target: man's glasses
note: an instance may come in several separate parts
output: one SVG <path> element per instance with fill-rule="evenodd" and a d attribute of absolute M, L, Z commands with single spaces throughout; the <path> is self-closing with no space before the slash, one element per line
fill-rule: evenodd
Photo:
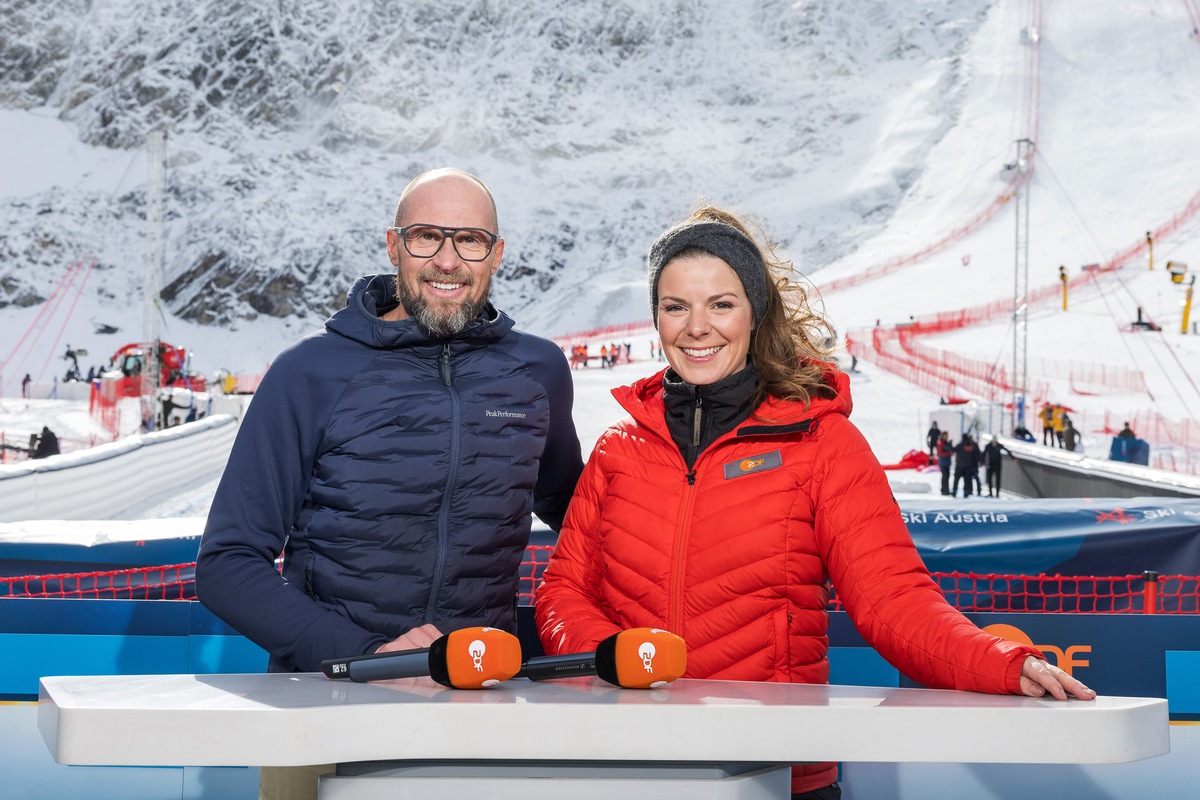
<path fill-rule="evenodd" d="M 477 262 L 486 259 L 492 251 L 498 235 L 484 229 L 474 228 L 450 228 L 425 224 L 414 224 L 403 227 L 392 227 L 403 243 L 405 250 L 411 255 L 418 258 L 429 258 L 438 253 L 447 238 L 451 239 L 454 248 L 459 257 L 465 261 Z"/>

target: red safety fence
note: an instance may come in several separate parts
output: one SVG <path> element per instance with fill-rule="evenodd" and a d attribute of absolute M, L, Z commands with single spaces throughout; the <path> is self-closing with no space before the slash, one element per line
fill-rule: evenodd
<path fill-rule="evenodd" d="M 93 383 L 89 401 L 89 414 L 96 424 L 111 435 L 113 441 L 120 437 L 120 411 L 118 405 L 119 397 L 113 388 L 105 389 L 102 382 Z"/>
<path fill-rule="evenodd" d="M 1155 574 L 1118 576 L 1068 576 L 983 574 L 968 572 L 931 573 L 949 603 L 962 612 L 1114 613 L 1171 614 L 1200 614 L 1200 576 L 1159 576 Z M 831 595 L 829 610 L 841 610 L 841 602 Z"/>
<path fill-rule="evenodd" d="M 1008 366 L 963 356 L 930 346 L 919 336 L 962 327 L 964 311 L 909 325 L 855 329 L 847 334 L 847 349 L 854 355 L 952 403 L 970 400 L 1009 403 L 1013 389 Z M 1080 411 L 1071 411 L 1076 429 L 1115 436 L 1127 420 L 1138 437 L 1151 444 L 1151 468 L 1187 474 L 1200 474 L 1200 423 L 1189 419 L 1169 419 L 1155 411 L 1105 413 L 1101 422 Z M 1028 425 L 1040 436 L 1040 419 L 1035 412 L 1056 396 L 1049 379 L 1066 381 L 1074 395 L 1145 393 L 1146 387 L 1143 372 L 1111 365 L 1066 360 L 1032 359 L 1028 363 L 1030 373 L 1040 377 L 1029 385 L 1027 397 Z"/>
<path fill-rule="evenodd" d="M 931 573 L 948 601 L 963 612 L 1107 613 L 1186 614 L 1200 613 L 1200 576 L 1159 576 L 1154 573 L 1119 576 L 1065 576 L 987 574 L 968 572 Z M 194 600 L 194 563 L 109 571 L 0 578 L 0 598 L 137 599 Z M 553 549 L 552 545 L 528 546 L 520 571 L 519 605 L 534 605 L 537 587 Z M 831 592 L 829 610 L 843 610 L 835 592 Z"/>
<path fill-rule="evenodd" d="M 640 321 L 610 325 L 589 330 L 553 336 L 551 340 L 563 347 L 583 343 L 607 343 L 615 337 L 622 337 L 628 335 L 642 334 L 652 331 L 654 327 L 652 320 L 646 319 Z"/>
<path fill-rule="evenodd" d="M 847 336 L 849 352 L 856 357 L 868 361 L 949 402 L 956 402 L 977 399 L 987 401 L 1006 401 L 1009 397 L 1010 388 L 1007 370 L 998 366 L 930 348 L 904 328 L 877 328 L 851 331 Z M 1049 385 L 1043 381 L 1031 386 L 1030 397 L 1038 404 L 1049 395 Z"/>
<path fill-rule="evenodd" d="M 195 567 L 193 563 L 134 568 L 118 570 L 11 577 L 0 577 L 0 598 L 131 599 L 151 599 L 190 600 L 195 598 L 194 581 Z"/>

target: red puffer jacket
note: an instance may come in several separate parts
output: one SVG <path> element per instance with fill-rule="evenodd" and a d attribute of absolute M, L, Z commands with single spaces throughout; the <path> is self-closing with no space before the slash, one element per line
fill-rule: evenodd
<path fill-rule="evenodd" d="M 604 637 L 629 627 L 661 627 L 681 635 L 688 645 L 688 678 L 827 683 L 828 577 L 862 636 L 892 664 L 923 686 L 1016 694 L 1024 658 L 1039 651 L 986 634 L 944 601 L 912 543 L 884 473 L 861 434 L 848 419 L 851 407 L 847 376 L 833 369 L 827 377 L 838 393 L 834 399 L 814 399 L 807 410 L 800 403 L 768 399 L 749 419 L 702 451 L 690 473 L 664 422 L 661 373 L 613 392 L 631 416 L 602 435 L 580 479 L 554 553 L 537 594 L 536 615 L 542 644 L 549 654 L 589 651 Z M 836 765 L 809 765 L 793 778 L 793 793 L 832 783 Z"/>

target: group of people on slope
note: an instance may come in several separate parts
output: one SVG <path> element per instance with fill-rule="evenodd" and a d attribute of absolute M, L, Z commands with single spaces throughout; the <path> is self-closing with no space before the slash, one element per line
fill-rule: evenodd
<path fill-rule="evenodd" d="M 572 419 L 573 385 L 565 356 L 555 344 L 520 331 L 490 301 L 490 285 L 505 250 L 493 195 L 477 177 L 452 168 L 419 174 L 402 192 L 384 243 L 394 272 L 360 278 L 341 311 L 273 361 L 241 425 L 209 514 L 196 567 L 196 588 L 204 605 L 270 653 L 271 671 L 315 671 L 323 659 L 424 647 L 451 630 L 483 624 L 515 631 L 519 565 L 534 514 L 561 534 L 539 590 L 535 616 L 547 653 L 587 652 L 618 630 L 646 625 L 676 632 L 689 644 L 689 678 L 827 683 L 827 607 L 830 580 L 859 632 L 896 667 L 924 686 L 1090 700 L 1096 693 L 1046 660 L 1037 648 L 984 633 L 946 602 L 916 552 L 880 465 L 851 421 L 850 383 L 822 344 L 832 333 L 761 232 L 730 212 L 705 206 L 658 236 L 647 257 L 650 306 L 667 367 L 613 392 L 628 416 L 604 433 L 584 467 Z M 313 797 L 322 764 L 309 768 L 263 768 L 259 785 L 265 798 Z M 836 764 L 807 764 L 793 770 L 793 797 L 839 798 Z"/>
<path fill-rule="evenodd" d="M 601 344 L 598 357 L 601 368 L 610 368 L 615 366 L 623 356 L 627 363 L 632 363 L 632 344 L 627 342 L 622 345 L 618 343 Z M 588 343 L 571 345 L 570 363 L 572 368 L 588 367 L 591 357 Z"/>
<path fill-rule="evenodd" d="M 994 437 L 982 449 L 970 433 L 964 433 L 957 446 L 950 440 L 948 431 L 941 430 L 935 420 L 927 433 L 927 444 L 930 450 L 930 457 L 935 459 L 941 473 L 941 495 L 946 496 L 957 496 L 960 480 L 963 485 L 963 498 L 970 497 L 973 493 L 982 496 L 982 485 L 979 475 L 979 467 L 984 465 L 989 497 L 1000 497 L 1003 454 L 1012 457 L 1012 453 Z M 953 484 L 949 481 L 953 466 Z"/>
<path fill-rule="evenodd" d="M 1065 407 L 1059 404 L 1045 403 L 1038 413 L 1038 417 L 1042 425 L 1042 443 L 1049 446 L 1062 448 L 1068 451 L 1075 451 L 1080 447 L 1081 443 L 1079 431 L 1075 427 Z"/>

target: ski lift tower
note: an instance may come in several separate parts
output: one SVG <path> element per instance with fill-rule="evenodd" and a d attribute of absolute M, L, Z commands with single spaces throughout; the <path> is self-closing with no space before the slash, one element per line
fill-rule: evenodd
<path fill-rule="evenodd" d="M 146 244 L 144 274 L 143 323 L 143 361 L 141 375 L 141 417 L 147 431 L 156 429 L 157 397 L 161 374 L 159 354 L 160 336 L 158 304 L 161 289 L 163 204 L 165 161 L 165 133 L 161 130 L 149 131 L 147 139 L 148 163 L 146 213 Z"/>
<path fill-rule="evenodd" d="M 1017 141 L 1017 153 L 1016 168 L 1018 172 L 1013 199 L 1016 219 L 1013 316 L 1013 395 L 1012 400 L 1014 427 L 1024 426 L 1028 387 L 1027 346 L 1028 278 L 1029 246 L 1029 190 L 1034 142 L 1024 138 Z"/>

